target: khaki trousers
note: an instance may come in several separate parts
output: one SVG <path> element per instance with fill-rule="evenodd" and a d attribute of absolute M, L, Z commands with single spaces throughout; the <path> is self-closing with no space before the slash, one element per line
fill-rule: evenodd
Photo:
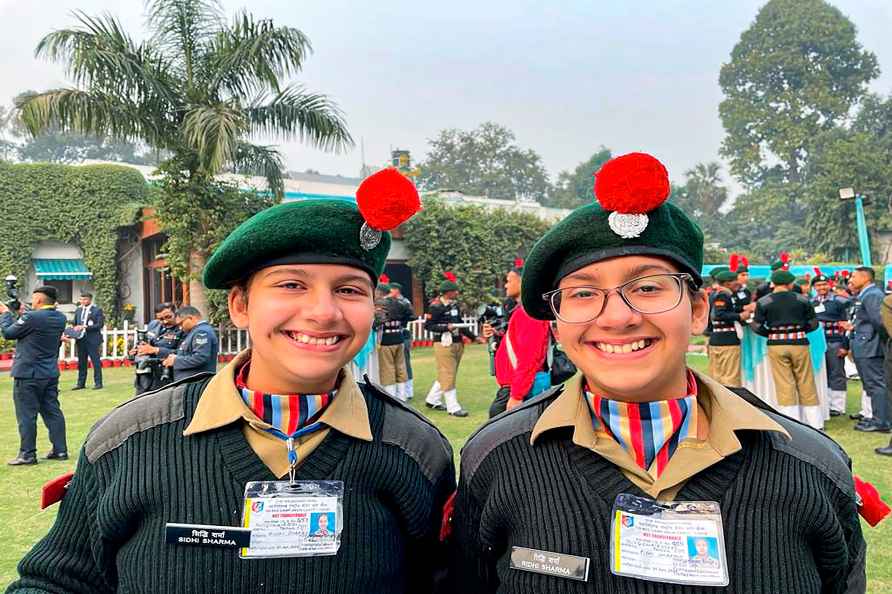
<path fill-rule="evenodd" d="M 384 345 L 380 346 L 378 351 L 379 365 L 379 381 L 382 386 L 387 386 L 402 383 L 408 380 L 403 343 L 395 345 Z"/>
<path fill-rule="evenodd" d="M 434 343 L 434 352 L 437 369 L 437 379 L 443 392 L 447 392 L 455 389 L 456 379 L 459 364 L 463 354 L 464 345 L 460 339 L 448 347 L 444 347 L 438 343 Z"/>
<path fill-rule="evenodd" d="M 771 365 L 772 374 L 775 385 L 777 402 L 779 406 L 815 406 L 819 404 L 813 370 L 808 345 L 768 345 L 767 350 L 767 355 Z"/>
<path fill-rule="evenodd" d="M 709 370 L 709 375 L 714 379 L 723 385 L 727 386 L 738 387 L 742 386 L 741 375 L 741 348 L 738 344 L 728 346 L 708 346 Z"/>

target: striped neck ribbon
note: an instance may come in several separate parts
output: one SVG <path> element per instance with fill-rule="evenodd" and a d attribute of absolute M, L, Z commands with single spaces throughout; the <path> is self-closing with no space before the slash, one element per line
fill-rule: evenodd
<path fill-rule="evenodd" d="M 336 396 L 336 390 L 321 394 L 270 394 L 248 388 L 246 383 L 250 362 L 246 362 L 237 372 L 235 382 L 243 400 L 256 416 L 271 426 L 264 431 L 284 441 L 288 451 L 288 457 L 291 468 L 289 473 L 293 484 L 294 470 L 297 464 L 297 453 L 294 447 L 294 440 L 319 430 L 325 426 L 318 420 Z"/>
<path fill-rule="evenodd" d="M 585 394 L 596 427 L 601 426 L 629 453 L 640 467 L 651 473 L 655 470 L 657 478 L 661 475 L 678 446 L 685 439 L 696 436 L 697 420 L 697 384 L 693 372 L 687 370 L 687 396 L 670 400 L 637 403 L 612 400 L 607 397 L 590 392 L 586 385 Z"/>

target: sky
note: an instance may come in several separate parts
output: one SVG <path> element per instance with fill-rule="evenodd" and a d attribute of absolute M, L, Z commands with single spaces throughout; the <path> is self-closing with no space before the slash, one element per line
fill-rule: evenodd
<path fill-rule="evenodd" d="M 716 160 L 724 133 L 717 112 L 722 96 L 718 83 L 719 70 L 743 32 L 752 22 L 763 0 L 642 0 L 638 2 L 509 0 L 431 2 L 344 0 L 222 0 L 228 14 L 248 8 L 256 17 L 272 18 L 277 24 L 297 27 L 309 37 L 315 49 L 295 81 L 333 98 L 343 111 L 357 147 L 340 154 L 329 154 L 294 141 L 268 140 L 279 145 L 289 169 L 357 176 L 363 161 L 377 166 L 387 162 L 391 148 L 410 149 L 414 160 L 424 159 L 428 140 L 445 128 L 471 129 L 486 121 L 498 122 L 515 132 L 519 146 L 538 151 L 553 180 L 560 170 L 572 169 L 604 144 L 616 154 L 637 150 L 651 152 L 666 163 L 673 181 L 682 181 L 686 170 L 701 161 Z M 68 85 L 62 66 L 33 58 L 34 46 L 48 31 L 73 25 L 72 10 L 116 15 L 136 39 L 144 36 L 144 4 L 138 0 L 0 0 L 0 103 L 26 89 L 40 90 Z M 862 46 L 876 54 L 883 72 L 870 89 L 883 94 L 892 93 L 892 3 L 887 0 L 836 0 L 832 3 L 855 23 Z"/>

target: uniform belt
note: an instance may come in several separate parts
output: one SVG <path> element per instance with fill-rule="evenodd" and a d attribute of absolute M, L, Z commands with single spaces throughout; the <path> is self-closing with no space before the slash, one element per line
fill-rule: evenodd
<path fill-rule="evenodd" d="M 807 333 L 803 331 L 789 331 L 787 332 L 770 332 L 768 336 L 768 340 L 797 340 L 806 339 Z"/>
<path fill-rule="evenodd" d="M 729 332 L 736 332 L 736 328 L 734 327 L 714 327 L 713 330 L 714 333 Z"/>

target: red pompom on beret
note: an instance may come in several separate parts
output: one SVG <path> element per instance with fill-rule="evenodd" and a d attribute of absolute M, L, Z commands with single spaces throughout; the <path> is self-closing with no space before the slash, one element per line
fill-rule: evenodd
<path fill-rule="evenodd" d="M 729 267 L 732 272 L 737 272 L 739 265 L 739 255 L 736 253 L 732 253 L 730 257 L 729 263 Z"/>
<path fill-rule="evenodd" d="M 644 214 L 660 206 L 670 195 L 670 185 L 667 171 L 664 165 L 653 156 L 643 153 L 631 153 L 609 160 L 595 175 L 594 194 L 604 210 L 628 214 Z"/>
<path fill-rule="evenodd" d="M 416 188 L 410 180 L 394 168 L 387 168 L 375 173 L 364 180 L 359 187 L 356 194 L 356 201 L 360 212 L 369 227 L 378 231 L 390 231 L 409 219 L 421 209 L 420 199 Z"/>
<path fill-rule="evenodd" d="M 389 284 L 390 280 L 390 279 L 387 274 L 382 273 L 379 277 L 378 279 L 380 284 Z"/>
<path fill-rule="evenodd" d="M 454 273 L 450 271 L 446 271 L 445 273 L 444 271 L 444 277 L 449 281 L 455 283 L 457 283 L 457 277 Z"/>

